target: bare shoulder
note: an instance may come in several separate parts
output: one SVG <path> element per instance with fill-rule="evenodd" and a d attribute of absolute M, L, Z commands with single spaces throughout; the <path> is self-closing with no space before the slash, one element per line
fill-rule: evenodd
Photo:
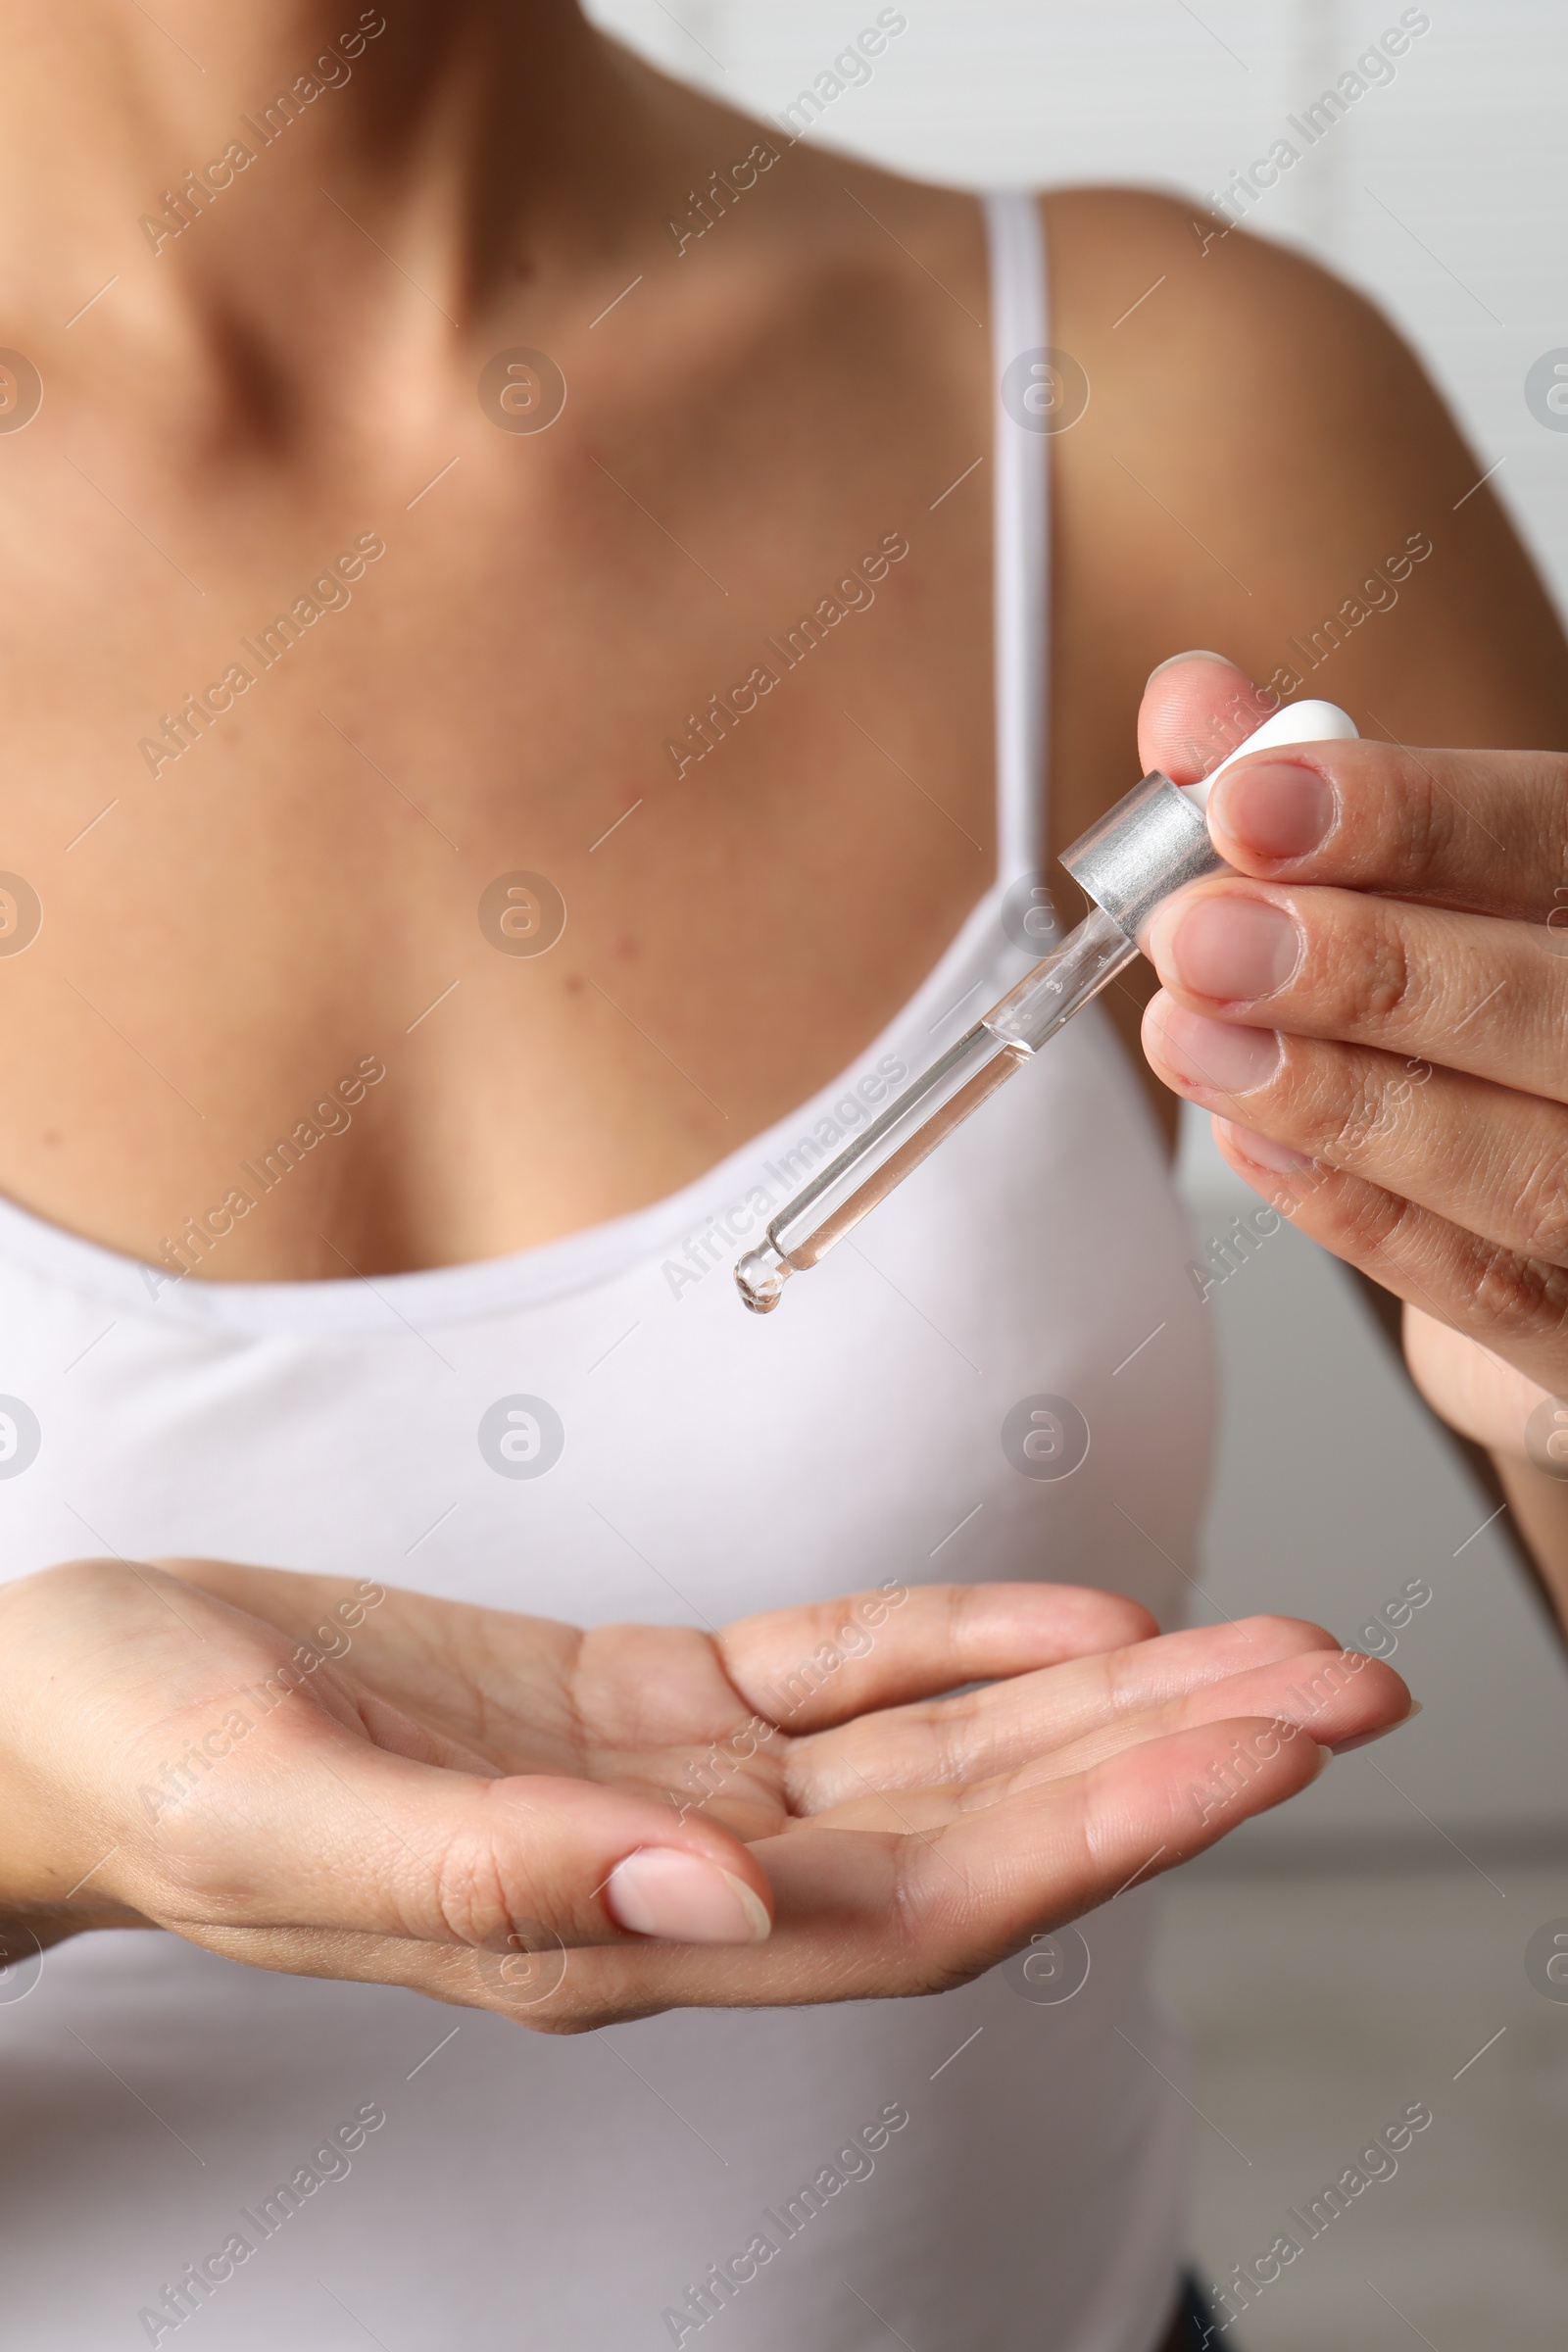
<path fill-rule="evenodd" d="M 1043 200 L 1051 259 L 1053 340 L 1075 357 L 1090 379 L 1089 407 L 1057 447 L 1058 564 L 1081 628 L 1092 635 L 1111 624 L 1137 642 L 1132 667 L 1195 643 L 1229 652 L 1286 696 L 1304 687 L 1349 706 L 1363 725 L 1433 743 L 1561 741 L 1568 726 L 1568 667 L 1559 627 L 1535 570 L 1483 476 L 1490 461 L 1470 448 L 1417 357 L 1377 307 L 1310 260 L 1174 199 L 1138 190 L 1081 189 Z"/>
<path fill-rule="evenodd" d="M 1088 379 L 1088 405 L 1054 441 L 1051 826 L 1058 850 L 1132 781 L 1137 710 L 1150 669 L 1172 654 L 1198 646 L 1223 652 L 1283 697 L 1321 696 L 1348 709 L 1363 733 L 1415 743 L 1520 748 L 1568 743 L 1568 654 L 1547 595 L 1484 474 L 1492 460 L 1470 449 L 1416 356 L 1377 307 L 1307 259 L 1171 198 L 1133 190 L 1082 188 L 1044 199 L 1051 284 L 1051 342 L 1077 360 Z M 1136 1060 L 1138 1016 L 1154 977 L 1139 963 L 1107 1005 Z"/>
<path fill-rule="evenodd" d="M 1182 428 L 1205 438 L 1221 419 L 1224 439 L 1241 454 L 1263 457 L 1287 441 L 1307 456 L 1318 445 L 1365 443 L 1382 425 L 1400 425 L 1407 471 L 1424 476 L 1464 455 L 1420 363 L 1374 305 L 1309 259 L 1169 196 L 1130 189 L 1079 189 L 1042 200 L 1051 254 L 1053 320 L 1064 338 L 1077 337 L 1118 429 L 1156 442 Z"/>

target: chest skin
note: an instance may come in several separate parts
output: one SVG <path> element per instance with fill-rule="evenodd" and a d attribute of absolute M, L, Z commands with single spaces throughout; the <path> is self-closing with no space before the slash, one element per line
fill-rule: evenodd
<path fill-rule="evenodd" d="M 991 388 L 985 244 L 974 200 L 861 173 L 879 217 L 866 228 L 809 160 L 804 179 L 726 220 L 710 253 L 669 250 L 606 319 L 581 288 L 524 285 L 492 325 L 497 347 L 549 347 L 568 395 L 545 430 L 515 431 L 461 386 L 433 408 L 344 418 L 322 440 L 234 423 L 235 386 L 168 426 L 105 403 L 89 372 L 0 452 L 6 551 L 0 619 L 5 864 L 37 891 L 44 923 L 26 953 L 0 958 L 0 1190 L 51 1219 L 139 1256 L 162 1257 L 285 1138 L 298 1146 L 289 1181 L 190 1258 L 215 1279 L 296 1279 L 451 1262 L 523 1249 L 639 1206 L 692 1180 L 848 1063 L 928 973 L 994 874 Z M 1173 643 L 1157 593 L 1130 593 L 1096 534 L 1089 420 L 1071 469 L 1058 464 L 1054 678 L 1052 826 L 1057 849 L 1132 779 L 1137 691 Z M 496 917 L 514 874 L 545 877 L 565 926 L 544 954 L 514 954 Z M 1068 215 L 1054 233 L 1068 322 L 1091 241 Z M 1138 982 L 1109 1004 L 1130 1041 Z"/>

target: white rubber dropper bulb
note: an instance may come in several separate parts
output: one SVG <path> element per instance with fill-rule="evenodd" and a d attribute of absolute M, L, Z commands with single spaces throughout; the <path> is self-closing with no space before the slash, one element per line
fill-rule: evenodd
<path fill-rule="evenodd" d="M 1358 728 L 1345 711 L 1326 701 L 1312 700 L 1286 706 L 1268 718 L 1206 776 L 1192 785 L 1180 787 L 1186 797 L 1201 809 L 1205 808 L 1212 784 L 1240 760 L 1269 749 L 1317 742 L 1358 739 Z"/>

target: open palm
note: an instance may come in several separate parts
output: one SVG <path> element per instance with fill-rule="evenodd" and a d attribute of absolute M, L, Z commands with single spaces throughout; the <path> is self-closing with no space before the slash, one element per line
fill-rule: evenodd
<path fill-rule="evenodd" d="M 591 1630 L 336 1579 L 201 1561 L 157 1568 L 92 1561 L 47 1572 L 0 1592 L 0 1791 L 20 1829 L 10 1915 L 42 1943 L 89 1925 L 148 1923 L 270 1969 L 398 1983 L 561 2032 L 683 2004 L 772 2004 L 933 1990 L 967 1980 L 1029 1940 L 1203 1846 L 1316 1777 L 1322 1748 L 1373 1736 L 1408 1712 L 1408 1692 L 1387 1666 L 1342 1654 L 1318 1627 L 1270 1618 L 1158 1638 L 1141 1607 L 1094 1591 L 1039 1585 L 901 1588 L 743 1619 L 717 1633 L 631 1625 Z"/>

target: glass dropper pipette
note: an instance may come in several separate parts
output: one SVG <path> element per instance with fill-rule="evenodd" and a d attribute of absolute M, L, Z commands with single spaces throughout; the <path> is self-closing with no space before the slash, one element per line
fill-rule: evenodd
<path fill-rule="evenodd" d="M 790 1275 L 812 1267 L 1003 1084 L 1030 1062 L 1054 1034 L 1137 956 L 1139 935 L 1159 904 L 1181 886 L 1226 868 L 1210 839 L 1203 811 L 1211 784 L 1238 759 L 1268 748 L 1354 737 L 1358 730 L 1344 711 L 1322 701 L 1282 708 L 1196 785 L 1179 787 L 1157 770 L 1147 775 L 1062 855 L 1061 863 L 1094 903 L 1086 919 L 905 1090 L 872 1123 L 775 1215 L 760 1245 L 741 1257 L 734 1270 L 741 1298 L 761 1314 L 775 1307 Z"/>

